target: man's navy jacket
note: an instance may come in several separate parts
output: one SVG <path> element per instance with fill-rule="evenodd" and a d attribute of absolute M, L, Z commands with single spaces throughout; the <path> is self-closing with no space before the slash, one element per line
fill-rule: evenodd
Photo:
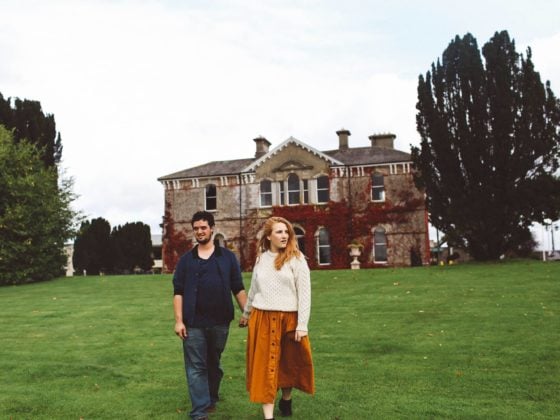
<path fill-rule="evenodd" d="M 174 295 L 183 295 L 183 321 L 188 328 L 194 322 L 197 292 L 196 259 L 200 258 L 198 254 L 198 245 L 183 255 L 182 255 L 177 264 L 173 278 Z M 234 319 L 234 308 L 230 293 L 237 295 L 240 291 L 244 289 L 240 268 L 237 258 L 234 253 L 223 247 L 216 246 L 214 252 L 221 281 L 222 289 L 227 307 L 225 309 L 228 322 Z"/>

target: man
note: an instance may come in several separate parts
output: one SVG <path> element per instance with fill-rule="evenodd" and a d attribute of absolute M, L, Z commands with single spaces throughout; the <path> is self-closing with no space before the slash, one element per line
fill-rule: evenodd
<path fill-rule="evenodd" d="M 225 347 L 229 331 L 229 325 L 234 316 L 234 309 L 230 293 L 234 295 L 242 312 L 247 299 L 242 280 L 240 266 L 234 253 L 222 247 L 215 246 L 212 240 L 214 224 L 214 217 L 210 212 L 200 211 L 193 215 L 191 222 L 197 245 L 181 257 L 177 265 L 173 279 L 174 296 L 173 301 L 175 320 L 175 332 L 182 341 L 187 380 L 192 407 L 190 414 L 192 419 L 207 419 L 207 413 L 214 411 L 218 399 L 218 392 L 223 373 L 220 364 L 221 355 Z"/>

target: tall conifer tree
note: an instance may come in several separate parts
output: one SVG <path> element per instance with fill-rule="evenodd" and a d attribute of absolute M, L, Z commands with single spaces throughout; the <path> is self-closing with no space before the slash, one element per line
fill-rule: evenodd
<path fill-rule="evenodd" d="M 496 259 L 506 252 L 520 253 L 531 246 L 530 224 L 545 218 L 557 219 L 560 211 L 560 182 L 557 176 L 560 141 L 560 103 L 553 93 L 548 82 L 544 85 L 534 68 L 531 51 L 527 50 L 526 57 L 516 52 L 515 45 L 505 30 L 495 34 L 482 50 L 482 57 L 475 38 L 470 34 L 455 38 L 444 52 L 440 63 L 439 59 L 424 76 L 419 76 L 417 111 L 417 127 L 421 137 L 420 148 L 413 147 L 412 156 L 418 171 L 416 181 L 418 186 L 425 188 L 432 225 L 445 233 L 452 244 L 466 246 L 474 258 L 480 260 Z"/>
<path fill-rule="evenodd" d="M 53 114 L 45 114 L 42 109 L 40 102 L 26 99 L 22 100 L 18 98 L 13 99 L 9 98 L 5 99 L 0 92 L 0 124 L 13 131 L 13 138 L 16 143 L 24 139 L 38 148 L 41 158 L 46 167 L 52 167 L 58 165 L 62 156 L 62 143 L 60 135 L 56 130 L 55 120 Z"/>

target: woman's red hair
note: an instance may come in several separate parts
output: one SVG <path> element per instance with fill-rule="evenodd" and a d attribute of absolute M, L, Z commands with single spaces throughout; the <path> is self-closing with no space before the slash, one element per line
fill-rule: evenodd
<path fill-rule="evenodd" d="M 302 254 L 299 249 L 294 229 L 291 223 L 286 219 L 281 217 L 273 216 L 266 220 L 263 226 L 262 235 L 257 246 L 258 256 L 271 249 L 271 244 L 268 238 L 272 233 L 273 227 L 276 223 L 283 223 L 287 228 L 289 236 L 287 244 L 285 248 L 279 250 L 274 264 L 276 269 L 280 270 L 283 265 L 293 257 L 298 257 Z"/>

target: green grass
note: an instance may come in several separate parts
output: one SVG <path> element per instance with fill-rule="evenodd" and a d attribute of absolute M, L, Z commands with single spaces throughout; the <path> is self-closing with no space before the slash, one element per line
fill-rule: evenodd
<path fill-rule="evenodd" d="M 497 264 L 473 264 L 441 267 L 371 270 L 312 271 L 313 300 L 310 333 L 314 354 L 317 392 L 314 397 L 294 392 L 294 418 L 307 419 L 497 419 L 560 418 L 560 264 L 522 261 Z M 64 278 L 45 283 L 0 288 L 0 419 L 182 419 L 188 417 L 190 403 L 187 396 L 180 343 L 173 333 L 171 276 L 86 277 Z M 225 375 L 221 392 L 223 399 L 212 419 L 262 419 L 260 405 L 250 403 L 244 387 L 244 354 L 246 330 L 233 325 L 223 360 Z"/>

